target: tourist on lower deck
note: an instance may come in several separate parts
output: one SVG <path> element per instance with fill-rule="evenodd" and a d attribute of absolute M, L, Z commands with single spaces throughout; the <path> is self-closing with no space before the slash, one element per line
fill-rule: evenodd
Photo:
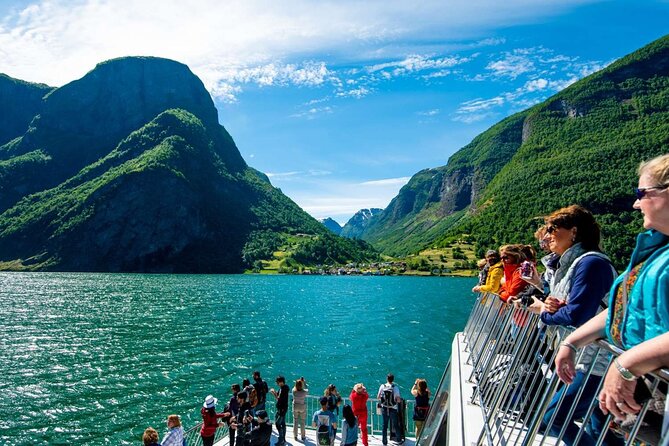
<path fill-rule="evenodd" d="M 358 437 L 358 422 L 356 418 L 350 405 L 346 404 L 343 408 L 342 414 L 343 418 L 342 426 L 341 441 L 341 446 L 356 446 Z"/>
<path fill-rule="evenodd" d="M 252 446 L 270 446 L 272 430 L 272 426 L 267 413 L 265 410 L 258 410 L 256 413 L 256 418 L 250 417 L 249 416 L 248 423 L 251 427 L 245 434 L 245 445 Z"/>
<path fill-rule="evenodd" d="M 413 418 L 415 425 L 415 431 L 416 439 L 418 439 L 423 428 L 429 409 L 429 404 L 430 392 L 425 379 L 417 379 L 414 384 L 411 390 L 412 395 L 415 397 L 415 402 Z"/>
<path fill-rule="evenodd" d="M 237 399 L 239 406 L 239 408 L 234 424 L 230 427 L 236 430 L 236 442 L 238 446 L 244 445 L 246 429 L 249 425 L 245 421 L 249 415 L 252 415 L 252 407 L 248 400 L 248 395 L 246 391 L 242 391 L 237 394 Z"/>
<path fill-rule="evenodd" d="M 278 433 L 278 440 L 275 446 L 283 446 L 286 442 L 286 420 L 285 420 L 288 408 L 288 403 L 290 388 L 286 385 L 284 376 L 278 376 L 275 381 L 280 390 L 270 389 L 270 393 L 277 399 L 276 406 L 275 423 Z"/>
<path fill-rule="evenodd" d="M 259 371 L 254 371 L 253 374 L 254 383 L 252 384 L 256 392 L 257 397 L 258 401 L 254 406 L 254 411 L 262 410 L 266 410 L 266 400 L 267 394 L 269 390 L 267 382 L 262 379 Z"/>
<path fill-rule="evenodd" d="M 377 395 L 382 413 L 383 424 L 382 427 L 382 441 L 383 445 L 387 445 L 387 432 L 390 424 L 391 432 L 395 432 L 396 436 L 399 431 L 398 404 L 400 401 L 400 394 L 399 387 L 394 382 L 394 374 L 387 374 L 387 382 L 380 386 Z"/>
<path fill-rule="evenodd" d="M 184 438 L 184 432 L 181 423 L 180 417 L 174 414 L 168 416 L 167 421 L 168 432 L 166 433 L 161 442 L 161 446 L 183 446 Z"/>
<path fill-rule="evenodd" d="M 361 434 L 361 438 L 363 446 L 368 446 L 368 438 L 367 421 L 368 417 L 367 402 L 369 398 L 368 392 L 362 383 L 357 383 L 353 388 L 349 398 L 352 403 L 352 409 L 354 414 L 358 420 L 358 423 Z"/>
<path fill-rule="evenodd" d="M 227 419 L 231 416 L 228 412 L 216 413 L 216 405 L 218 400 L 211 395 L 208 395 L 205 400 L 201 409 L 201 415 L 203 420 L 203 424 L 200 433 L 202 440 L 203 446 L 213 446 L 216 429 L 223 426 L 224 423 L 217 420 L 222 419 Z"/>
<path fill-rule="evenodd" d="M 293 396 L 293 427 L 294 439 L 298 440 L 298 428 L 299 426 L 302 441 L 305 441 L 306 437 L 305 427 L 306 421 L 306 398 L 308 394 L 307 384 L 303 376 L 296 381 L 292 390 Z"/>
<path fill-rule="evenodd" d="M 154 429 L 151 426 L 144 431 L 143 436 L 143 442 L 144 446 L 161 446 L 158 442 L 158 432 Z"/>
<path fill-rule="evenodd" d="M 586 209 L 580 206 L 573 205 L 554 212 L 545 218 L 546 230 L 549 235 L 549 246 L 552 252 L 560 255 L 560 260 L 550 285 L 550 294 L 544 302 L 537 300 L 529 307 L 530 311 L 537 313 L 544 324 L 550 326 L 580 326 L 598 312 L 615 276 L 615 272 L 609 259 L 600 250 L 600 228 L 593 215 Z M 586 415 L 599 384 L 606 365 L 606 358 L 600 356 L 589 377 L 586 372 L 596 357 L 596 351 L 592 349 L 583 356 L 573 383 L 569 386 L 562 385 L 553 397 L 549 404 L 543 420 L 544 426 L 550 426 L 550 433 L 557 436 L 566 424 L 563 440 L 567 445 L 573 445 L 580 430 L 575 421 Z M 587 432 L 583 432 L 579 444 L 584 445 L 594 444 L 593 439 Z M 598 434 L 598 422 L 602 413 L 597 412 L 592 416 L 594 433 Z M 567 419 L 572 405 L 576 406 L 571 418 Z M 563 403 L 559 404 L 562 394 L 566 394 Z M 581 397 L 576 401 L 577 396 L 582 387 Z M 549 423 L 554 415 L 553 424 Z"/>
<path fill-rule="evenodd" d="M 232 396 L 229 401 L 228 405 L 228 409 L 231 415 L 229 421 L 229 446 L 235 446 L 236 430 L 230 428 L 232 421 L 236 419 L 239 412 L 239 404 L 237 396 L 241 389 L 239 384 L 234 384 L 231 386 Z"/>
<path fill-rule="evenodd" d="M 328 398 L 324 396 L 319 399 L 321 409 L 315 412 L 312 418 L 312 426 L 317 429 L 317 443 L 319 446 L 323 446 L 320 436 L 321 434 L 321 427 L 324 427 L 329 439 L 329 445 L 334 446 L 335 434 L 337 427 L 337 417 L 328 408 Z"/>
<path fill-rule="evenodd" d="M 577 374 L 575 364 L 576 350 L 604 337 L 622 349 L 626 349 L 607 370 L 599 399 L 599 408 L 606 413 L 610 412 L 619 420 L 636 413 L 642 408 L 635 400 L 634 395 L 638 377 L 660 368 L 669 366 L 669 260 L 669 153 L 640 164 L 638 186 L 633 207 L 643 213 L 643 227 L 648 230 L 637 237 L 637 243 L 629 264 L 624 273 L 617 278 L 610 290 L 608 311 L 599 314 L 567 337 L 563 343 L 556 358 L 556 367 L 559 378 L 566 383 L 573 382 Z M 661 434 L 667 434 L 666 415 Z M 660 426 L 655 424 L 656 431 L 659 436 Z"/>

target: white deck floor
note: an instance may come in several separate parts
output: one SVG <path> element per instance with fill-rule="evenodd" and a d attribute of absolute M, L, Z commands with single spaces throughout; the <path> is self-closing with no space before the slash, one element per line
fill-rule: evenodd
<path fill-rule="evenodd" d="M 293 439 L 293 426 L 288 425 L 287 428 L 287 433 L 286 438 L 287 446 L 317 446 L 315 429 L 306 429 L 306 440 L 304 441 Z M 379 434 L 378 436 L 369 435 L 368 440 L 369 446 L 382 446 L 382 438 Z M 213 445 L 215 446 L 226 446 L 230 443 L 228 436 Z M 271 444 L 273 446 L 278 440 L 276 428 L 273 429 Z M 403 444 L 405 446 L 414 446 L 415 444 L 414 438 L 407 438 Z M 341 446 L 341 441 L 340 430 L 338 430 L 336 437 L 335 446 Z M 362 446 L 362 442 L 359 435 L 357 446 Z M 389 446 L 398 445 L 394 442 L 389 442 Z"/>

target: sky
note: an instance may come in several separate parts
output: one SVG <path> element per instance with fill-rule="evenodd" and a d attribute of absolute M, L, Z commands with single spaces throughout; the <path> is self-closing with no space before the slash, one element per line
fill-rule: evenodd
<path fill-rule="evenodd" d="M 669 32 L 669 1 L 621 0 L 440 0 L 436 1 L 356 0 L 311 1 L 307 0 L 46 0 L 42 1 L 0 0 L 0 72 L 16 78 L 58 87 L 83 76 L 98 63 L 116 57 L 142 55 L 164 57 L 185 63 L 204 83 L 214 99 L 221 123 L 230 132 L 247 164 L 269 175 L 270 181 L 315 218 L 331 217 L 343 225 L 359 208 L 385 208 L 411 176 L 421 170 L 446 165 L 448 157 L 503 118 L 542 101 L 565 87 Z"/>

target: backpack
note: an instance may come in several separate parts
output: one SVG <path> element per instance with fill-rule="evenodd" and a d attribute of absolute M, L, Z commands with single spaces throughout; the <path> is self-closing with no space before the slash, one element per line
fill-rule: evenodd
<path fill-rule="evenodd" d="M 256 381 L 254 385 L 253 386 L 256 390 L 258 401 L 261 404 L 266 402 L 266 395 L 268 392 L 268 384 L 263 380 L 259 380 L 261 381 Z"/>
<path fill-rule="evenodd" d="M 388 388 L 384 388 L 381 394 L 380 402 L 383 407 L 394 407 L 396 404 L 394 396 L 394 389 L 395 385 L 394 383 Z"/>
<path fill-rule="evenodd" d="M 325 414 L 320 414 L 317 418 L 317 444 L 320 446 L 330 446 L 331 442 L 331 434 L 330 417 Z"/>

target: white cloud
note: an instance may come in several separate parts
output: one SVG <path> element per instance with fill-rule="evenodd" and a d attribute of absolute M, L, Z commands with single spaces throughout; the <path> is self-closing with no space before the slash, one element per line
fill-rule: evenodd
<path fill-rule="evenodd" d="M 361 86 L 361 87 L 345 91 L 341 91 L 336 94 L 336 96 L 341 97 L 353 97 L 359 99 L 369 94 L 372 90 L 363 86 Z"/>
<path fill-rule="evenodd" d="M 288 117 L 295 118 L 299 118 L 314 119 L 320 115 L 327 114 L 333 114 L 333 107 L 329 106 L 324 106 L 322 107 L 312 107 L 302 112 L 292 114 Z"/>
<path fill-rule="evenodd" d="M 430 117 L 438 115 L 440 113 L 440 109 L 431 109 L 433 110 L 423 111 L 417 112 L 418 115 L 422 116 L 426 116 Z"/>
<path fill-rule="evenodd" d="M 397 178 L 393 178 L 377 180 L 372 180 L 359 183 L 359 185 L 364 186 L 378 187 L 397 186 L 401 186 L 405 185 L 409 181 L 411 177 L 399 177 Z"/>
<path fill-rule="evenodd" d="M 526 82 L 523 88 L 524 90 L 528 92 L 532 92 L 546 89 L 549 85 L 549 81 L 545 79 L 541 78 L 532 80 Z"/>
<path fill-rule="evenodd" d="M 469 101 L 463 102 L 456 113 L 467 113 L 478 112 L 490 109 L 491 108 L 500 106 L 504 104 L 505 100 L 502 96 L 498 96 L 490 99 L 481 99 L 481 98 Z"/>
<path fill-rule="evenodd" d="M 521 50 L 516 50 L 516 54 L 508 53 L 505 54 L 504 58 L 490 63 L 486 67 L 486 69 L 492 71 L 495 76 L 503 77 L 507 77 L 514 79 L 522 74 L 535 71 L 535 66 L 533 61 Z"/>

